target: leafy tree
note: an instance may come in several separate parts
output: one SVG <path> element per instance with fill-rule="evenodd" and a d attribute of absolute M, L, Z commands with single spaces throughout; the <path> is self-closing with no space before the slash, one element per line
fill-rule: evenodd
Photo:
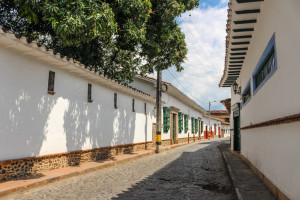
<path fill-rule="evenodd" d="M 136 73 L 152 73 L 154 68 L 161 69 L 165 69 L 173 65 L 176 66 L 178 71 L 182 71 L 181 63 L 183 62 L 187 52 L 186 46 L 184 40 L 184 36 L 175 20 L 176 17 L 187 10 L 193 9 L 197 4 L 198 0 L 94 0 L 46 0 L 42 1 L 38 0 L 0 0 L 0 25 L 5 29 L 13 30 L 19 36 L 26 36 L 28 41 L 37 40 L 39 44 L 50 48 L 64 56 L 75 59 L 97 71 L 117 80 L 124 83 L 130 82 Z"/>
<path fill-rule="evenodd" d="M 199 0 L 166 0 L 162 1 L 158 0 L 151 0 L 152 6 L 152 11 L 149 19 L 147 23 L 147 33 L 145 42 L 142 45 L 142 55 L 147 59 L 147 63 L 144 67 L 146 71 L 161 70 L 166 69 L 172 66 L 176 67 L 177 71 L 181 71 L 184 69 L 181 65 L 184 61 L 187 54 L 187 50 L 185 40 L 185 35 L 181 31 L 175 19 L 183 13 L 194 8 L 199 5 Z"/>

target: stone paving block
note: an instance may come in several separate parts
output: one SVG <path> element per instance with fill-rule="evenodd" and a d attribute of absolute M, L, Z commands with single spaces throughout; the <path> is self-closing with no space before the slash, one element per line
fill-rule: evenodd
<path fill-rule="evenodd" d="M 230 147 L 229 144 L 223 144 L 219 146 L 219 150 L 221 151 L 225 161 L 228 168 L 229 173 L 237 194 L 239 200 L 253 200 L 257 199 L 266 200 L 275 200 L 275 198 L 271 193 L 266 187 L 263 182 L 251 169 L 242 159 L 228 151 Z"/>

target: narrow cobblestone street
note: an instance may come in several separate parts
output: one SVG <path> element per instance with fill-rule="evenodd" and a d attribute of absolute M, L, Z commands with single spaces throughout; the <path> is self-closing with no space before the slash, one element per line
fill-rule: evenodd
<path fill-rule="evenodd" d="M 120 165 L 115 166 L 94 172 L 59 181 L 43 186 L 17 193 L 4 197 L 4 199 L 102 199 L 207 199 L 220 199 L 224 200 L 231 199 L 235 199 L 234 192 L 220 153 L 217 147 L 220 143 L 224 143 L 229 142 L 224 140 L 216 140 L 211 142 L 195 143 L 184 146 L 158 154 L 136 160 Z"/>

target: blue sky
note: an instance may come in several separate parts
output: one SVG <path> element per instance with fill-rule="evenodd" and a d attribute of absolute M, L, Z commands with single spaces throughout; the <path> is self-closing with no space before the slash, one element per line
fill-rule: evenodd
<path fill-rule="evenodd" d="M 219 88 L 218 85 L 222 75 L 224 67 L 226 27 L 228 0 L 202 0 L 199 7 L 182 15 L 181 17 L 177 18 L 177 22 L 179 23 L 182 30 L 185 34 L 188 51 L 187 59 L 183 66 L 185 69 L 181 72 L 175 72 L 175 68 L 163 71 L 163 80 L 170 82 L 195 101 L 201 106 L 206 109 L 208 109 L 208 101 L 218 101 L 212 105 L 212 109 L 226 109 L 223 105 L 218 102 L 223 99 L 231 97 L 229 88 Z"/>
<path fill-rule="evenodd" d="M 201 0 L 200 3 L 200 7 L 202 8 L 206 8 L 210 6 L 211 7 L 223 7 L 224 5 L 226 6 L 228 2 L 228 0 Z"/>

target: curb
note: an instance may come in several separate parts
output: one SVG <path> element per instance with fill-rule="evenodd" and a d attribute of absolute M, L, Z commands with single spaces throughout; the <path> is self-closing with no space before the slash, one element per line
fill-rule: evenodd
<path fill-rule="evenodd" d="M 228 170 L 232 184 L 233 184 L 236 195 L 238 200 L 243 200 L 242 196 L 239 190 L 239 189 L 235 184 L 232 171 L 230 166 L 228 165 L 228 161 L 226 156 L 224 152 L 221 152 L 223 159 L 225 160 L 226 166 Z"/>
<path fill-rule="evenodd" d="M 59 175 L 42 180 L 39 180 L 33 183 L 31 183 L 25 184 L 21 186 L 8 189 L 1 191 L 0 192 L 0 197 L 2 197 L 10 194 L 16 192 L 31 188 L 36 187 L 57 181 L 84 174 L 96 171 L 102 169 L 117 165 L 122 164 L 148 156 L 155 154 L 156 154 L 155 150 L 152 150 L 143 154 L 142 154 L 127 158 L 125 158 L 98 166 L 94 167 L 92 167 L 78 171 L 67 173 L 68 174 Z M 174 146 L 164 147 L 166 148 L 161 149 L 161 153 L 169 150 L 173 149 L 190 144 L 199 143 L 200 143 L 207 140 L 199 140 L 194 142 L 188 143 L 178 144 Z M 1 187 L 1 182 L 0 185 Z"/>

